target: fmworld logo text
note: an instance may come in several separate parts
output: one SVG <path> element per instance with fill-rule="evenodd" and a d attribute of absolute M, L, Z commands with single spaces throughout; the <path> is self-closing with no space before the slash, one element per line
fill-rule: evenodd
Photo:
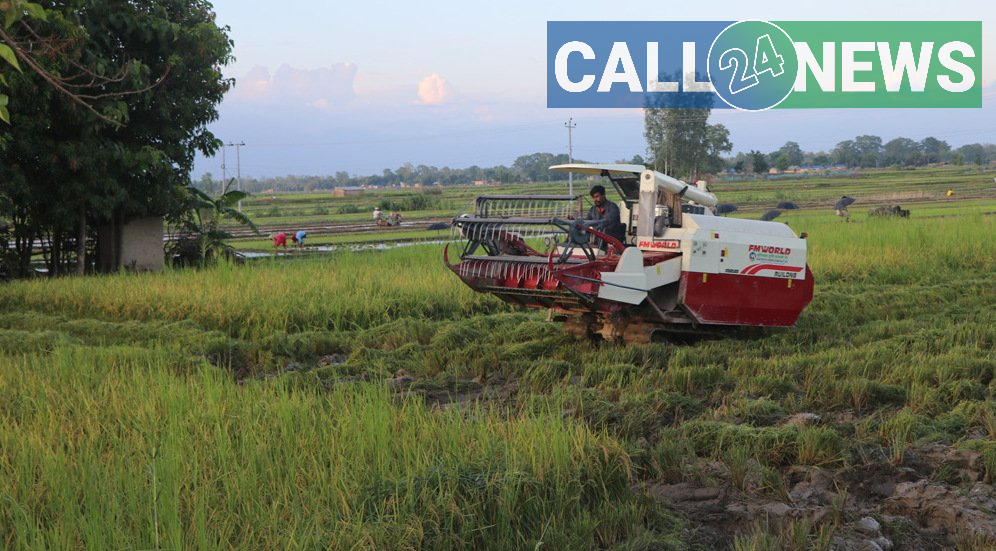
<path fill-rule="evenodd" d="M 759 110 L 771 108 L 866 107 L 981 107 L 981 22 L 785 22 L 745 21 L 737 22 L 548 22 L 548 107 L 705 107 Z"/>

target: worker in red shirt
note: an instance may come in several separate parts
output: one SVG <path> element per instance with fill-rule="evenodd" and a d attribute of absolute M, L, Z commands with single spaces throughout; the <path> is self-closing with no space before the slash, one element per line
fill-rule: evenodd
<path fill-rule="evenodd" d="M 273 236 L 274 245 L 276 249 L 283 246 L 286 251 L 287 245 L 287 235 L 283 232 L 279 232 Z"/>

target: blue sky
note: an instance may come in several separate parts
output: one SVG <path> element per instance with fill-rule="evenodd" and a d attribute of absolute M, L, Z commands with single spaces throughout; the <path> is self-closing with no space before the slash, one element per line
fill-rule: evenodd
<path fill-rule="evenodd" d="M 566 152 L 567 136 L 563 123 L 573 115 L 575 156 L 591 161 L 610 161 L 645 153 L 640 110 L 567 110 L 546 108 L 546 24 L 548 20 L 983 20 L 984 97 L 982 110 L 805 110 L 752 113 L 714 111 L 713 120 L 729 126 L 735 151 L 776 149 L 789 139 L 809 150 L 828 149 L 841 140 L 868 133 L 890 139 L 901 135 L 917 139 L 932 135 L 954 144 L 996 140 L 996 64 L 985 57 L 995 51 L 992 24 L 996 23 L 996 2 L 912 1 L 871 3 L 866 1 L 804 2 L 617 2 L 559 1 L 539 3 L 520 1 L 326 2 L 286 0 L 277 4 L 255 0 L 215 0 L 218 24 L 230 26 L 236 60 L 223 71 L 238 82 L 219 108 L 220 118 L 209 127 L 225 142 L 246 142 L 239 155 L 243 176 L 330 175 L 338 171 L 367 175 L 406 163 L 458 167 L 509 164 L 519 155 L 539 151 Z M 221 158 L 197 159 L 195 178 L 206 172 L 221 176 Z M 229 149 L 228 168 L 235 171 L 234 150 Z"/>

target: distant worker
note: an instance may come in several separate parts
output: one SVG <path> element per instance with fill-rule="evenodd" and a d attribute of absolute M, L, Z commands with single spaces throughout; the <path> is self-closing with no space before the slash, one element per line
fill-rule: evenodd
<path fill-rule="evenodd" d="M 625 240 L 625 229 L 620 220 L 620 211 L 618 206 L 614 203 L 606 200 L 604 186 L 600 185 L 596 185 L 591 188 L 590 193 L 594 203 L 587 213 L 587 220 L 605 220 L 607 223 L 597 229 L 608 235 L 617 239 L 621 242 Z M 605 249 L 604 243 L 600 248 Z"/>
<path fill-rule="evenodd" d="M 381 211 L 378 207 L 374 207 L 373 212 L 373 221 L 376 222 L 380 221 L 382 219 L 382 215 Z"/>
<path fill-rule="evenodd" d="M 284 232 L 280 232 L 276 234 L 272 237 L 274 243 L 275 249 L 279 248 L 279 247 L 283 246 L 286 251 L 287 245 L 287 237 Z"/>
<path fill-rule="evenodd" d="M 401 214 L 397 212 L 392 212 L 390 216 L 390 225 L 395 226 L 401 225 L 402 218 Z"/>
<path fill-rule="evenodd" d="M 949 188 L 946 192 L 946 196 L 950 198 L 951 197 L 953 197 L 954 193 L 953 189 L 951 189 Z M 996 179 L 993 180 L 996 181 Z"/>
<path fill-rule="evenodd" d="M 847 207 L 857 201 L 852 197 L 844 195 L 841 199 L 837 201 L 834 208 L 837 216 L 842 217 L 845 221 L 849 221 L 850 216 Z"/>
<path fill-rule="evenodd" d="M 307 237 L 307 232 L 304 230 L 298 230 L 294 236 L 294 240 L 298 249 L 303 249 L 304 245 L 305 238 Z"/>

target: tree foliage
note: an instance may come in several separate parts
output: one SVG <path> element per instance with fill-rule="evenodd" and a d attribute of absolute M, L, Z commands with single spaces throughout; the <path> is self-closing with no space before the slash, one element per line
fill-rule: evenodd
<path fill-rule="evenodd" d="M 184 261 L 190 263 L 203 264 L 215 261 L 222 256 L 230 256 L 234 250 L 227 242 L 233 235 L 222 228 L 222 221 L 229 220 L 248 227 L 258 234 L 258 228 L 246 215 L 239 211 L 236 207 L 241 200 L 249 196 L 246 192 L 230 189 L 233 178 L 219 196 L 212 196 L 192 186 L 185 188 L 181 209 L 169 217 L 171 240 L 168 252 L 172 256 L 178 256 Z"/>
<path fill-rule="evenodd" d="M 911 166 L 918 164 L 922 157 L 922 151 L 921 144 L 911 139 L 899 137 L 888 142 L 883 146 L 882 160 L 884 165 Z"/>
<path fill-rule="evenodd" d="M 709 125 L 708 121 L 713 104 L 712 94 L 682 95 L 663 93 L 648 101 L 644 109 L 645 122 L 644 131 L 648 152 L 652 159 L 650 163 L 659 171 L 672 176 L 690 181 L 696 179 L 696 174 L 721 171 L 724 164 L 721 154 L 732 149 L 728 130 L 721 124 Z M 678 81 L 682 75 L 677 74 L 661 79 Z"/>
<path fill-rule="evenodd" d="M 803 164 L 805 155 L 798 143 L 793 141 L 788 141 L 782 147 L 768 155 L 769 164 L 771 164 L 782 170 L 784 170 L 790 166 L 799 166 Z"/>
<path fill-rule="evenodd" d="M 50 273 L 58 274 L 74 262 L 79 270 L 85 267 L 85 243 L 92 238 L 98 225 L 122 226 L 130 218 L 170 214 L 182 208 L 195 153 L 213 154 L 221 144 L 205 127 L 217 117 L 216 107 L 232 83 L 221 75 L 220 68 L 230 60 L 231 45 L 226 28 L 217 27 L 210 3 L 204 0 L 156 0 L 140 3 L 124 0 L 70 0 L 66 2 L 42 2 L 48 17 L 31 27 L 13 26 L 13 39 L 22 48 L 51 53 L 37 60 L 47 74 L 97 75 L 114 81 L 111 87 L 123 93 L 88 93 L 86 107 L 71 99 L 37 70 L 8 75 L 14 109 L 0 145 L 0 195 L 8 197 L 9 214 L 14 220 L 23 269 L 40 239 L 47 247 Z"/>
<path fill-rule="evenodd" d="M 767 160 L 767 156 L 761 152 L 756 150 L 752 150 L 748 154 L 750 165 L 750 171 L 751 171 L 757 174 L 763 174 L 768 172 L 770 167 Z"/>
<path fill-rule="evenodd" d="M 532 154 L 519 156 L 514 162 L 511 167 L 523 180 L 530 181 L 549 181 L 563 178 L 562 174 L 553 173 L 549 169 L 550 166 L 568 163 L 570 160 L 568 154 L 560 154 L 542 153 L 538 152 Z M 585 162 L 576 160 L 574 162 Z"/>
<path fill-rule="evenodd" d="M 21 71 L 15 44 L 10 43 L 8 30 L 20 22 L 27 16 L 44 21 L 47 16 L 45 11 L 39 4 L 18 0 L 6 0 L 0 3 L 0 52 L 0 62 L 15 71 Z M 9 124 L 9 111 L 8 107 L 9 97 L 4 93 L 0 92 L 0 120 Z M 6 86 L 5 70 L 0 69 L 0 86 Z"/>

